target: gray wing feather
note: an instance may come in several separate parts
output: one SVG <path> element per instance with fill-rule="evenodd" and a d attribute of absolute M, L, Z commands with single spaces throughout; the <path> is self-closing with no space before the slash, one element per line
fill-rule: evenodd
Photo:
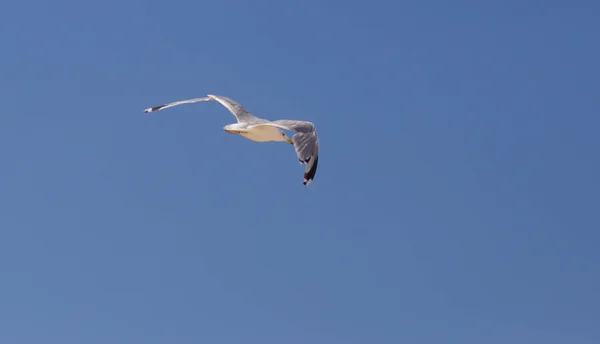
<path fill-rule="evenodd" d="M 319 153 L 319 142 L 316 129 L 313 123 L 305 121 L 287 120 L 279 120 L 261 124 L 259 125 L 269 125 L 278 127 L 285 130 L 289 130 L 297 132 L 293 135 L 292 139 L 297 156 L 301 164 L 306 164 L 304 176 L 304 184 L 310 184 L 315 176 L 318 163 Z"/>
<path fill-rule="evenodd" d="M 157 106 L 143 110 L 147 113 L 161 110 L 179 105 L 214 100 L 218 102 L 228 109 L 236 118 L 238 123 L 242 122 L 246 123 L 248 122 L 252 122 L 258 119 L 249 112 L 242 106 L 238 103 L 228 97 L 212 95 L 208 95 L 207 97 L 196 98 L 192 99 L 178 101 Z"/>
<path fill-rule="evenodd" d="M 200 97 L 202 98 L 197 98 L 178 101 L 160 105 L 145 109 L 144 112 L 147 113 L 151 112 L 158 111 L 168 108 L 183 104 L 196 103 L 196 102 L 207 101 L 212 100 L 208 97 Z"/>
<path fill-rule="evenodd" d="M 229 110 L 236 118 L 239 123 L 243 122 L 246 123 L 251 122 L 257 118 L 248 111 L 241 105 L 235 101 L 229 98 L 224 96 L 208 95 L 208 97 L 213 99 L 217 101 Z"/>

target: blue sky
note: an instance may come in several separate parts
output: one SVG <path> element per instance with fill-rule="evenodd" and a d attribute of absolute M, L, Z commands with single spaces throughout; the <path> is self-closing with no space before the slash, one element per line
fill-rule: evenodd
<path fill-rule="evenodd" d="M 9 2 L 3 7 L 0 145 L 4 162 L 0 174 L 0 342 L 26 344 L 117 343 L 600 343 L 600 253 L 598 119 L 600 87 L 599 5 L 591 1 L 402 1 L 310 1 L 206 1 Z M 281 143 L 258 144 L 223 132 L 222 127 L 236 120 L 216 102 L 182 106 L 147 116 L 141 111 L 150 106 L 208 94 L 228 95 L 261 118 L 310 120 L 317 126 L 321 144 L 320 166 L 312 186 L 302 186 L 302 171 L 291 146 Z"/>

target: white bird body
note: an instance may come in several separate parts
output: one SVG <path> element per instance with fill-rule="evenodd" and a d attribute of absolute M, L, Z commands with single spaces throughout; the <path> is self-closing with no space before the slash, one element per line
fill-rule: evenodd
<path fill-rule="evenodd" d="M 238 134 L 252 141 L 259 142 L 287 142 L 293 144 L 293 142 L 286 134 L 286 133 L 276 127 L 270 126 L 248 126 L 247 123 L 234 123 L 224 127 L 224 130 L 232 134 Z"/>
<path fill-rule="evenodd" d="M 270 121 L 256 117 L 235 101 L 227 97 L 212 95 L 204 97 L 178 101 L 145 109 L 144 112 L 148 113 L 161 110 L 178 105 L 215 100 L 227 108 L 237 118 L 237 123 L 227 125 L 223 128 L 227 133 L 240 135 L 252 141 L 259 142 L 288 142 L 294 146 L 298 159 L 301 164 L 306 164 L 303 185 L 309 185 L 312 181 L 316 173 L 319 157 L 319 142 L 315 127 L 312 122 L 292 120 L 284 120 Z M 296 131 L 291 140 L 282 129 Z"/>

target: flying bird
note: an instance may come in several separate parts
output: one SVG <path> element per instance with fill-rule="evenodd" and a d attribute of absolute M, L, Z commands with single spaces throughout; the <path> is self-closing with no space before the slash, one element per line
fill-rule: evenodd
<path fill-rule="evenodd" d="M 225 96 L 207 95 L 207 97 L 197 98 L 173 102 L 145 109 L 144 112 L 148 113 L 161 110 L 179 105 L 214 100 L 218 102 L 228 109 L 237 118 L 237 123 L 225 125 L 223 129 L 230 134 L 240 135 L 250 140 L 257 142 L 287 142 L 293 145 L 301 165 L 306 164 L 303 185 L 310 185 L 314 178 L 317 169 L 319 154 L 319 142 L 316 130 L 314 124 L 308 121 L 286 120 L 282 120 L 270 121 L 256 117 L 235 101 Z M 296 131 L 291 140 L 282 130 Z"/>

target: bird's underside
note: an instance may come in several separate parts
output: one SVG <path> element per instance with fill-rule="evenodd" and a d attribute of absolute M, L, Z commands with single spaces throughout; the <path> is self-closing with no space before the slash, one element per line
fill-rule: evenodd
<path fill-rule="evenodd" d="M 206 97 L 196 98 L 169 103 L 145 109 L 146 113 L 158 111 L 179 105 L 214 100 L 218 102 L 228 109 L 237 118 L 237 123 L 228 125 L 224 127 L 225 131 L 234 134 L 238 134 L 250 140 L 258 142 L 268 142 L 272 141 L 293 143 L 299 162 L 306 165 L 303 184 L 308 186 L 313 180 L 317 170 L 319 151 L 319 141 L 314 124 L 306 121 L 286 120 L 268 121 L 254 116 L 238 103 L 227 97 L 221 96 L 209 95 Z M 291 140 L 282 130 L 296 131 Z"/>

